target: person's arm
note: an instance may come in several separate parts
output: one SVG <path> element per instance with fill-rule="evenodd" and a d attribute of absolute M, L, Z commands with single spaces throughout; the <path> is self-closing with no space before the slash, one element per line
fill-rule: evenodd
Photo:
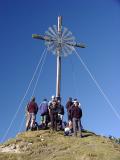
<path fill-rule="evenodd" d="M 73 119 L 73 108 L 71 108 L 71 113 L 70 111 L 71 119 Z"/>
<path fill-rule="evenodd" d="M 38 111 L 38 106 L 36 102 L 34 102 L 34 111 L 36 115 Z"/>
<path fill-rule="evenodd" d="M 49 104 L 48 108 L 49 114 L 50 116 L 50 111 L 51 113 L 50 108 L 51 106 Z"/>
<path fill-rule="evenodd" d="M 79 108 L 80 119 L 82 116 L 82 110 L 83 109 Z"/>
<path fill-rule="evenodd" d="M 38 111 L 38 105 L 36 103 L 36 115 Z"/>
<path fill-rule="evenodd" d="M 26 107 L 26 111 L 29 112 L 29 102 Z"/>
<path fill-rule="evenodd" d="M 82 109 L 80 107 L 81 111 L 81 118 L 82 116 Z"/>
<path fill-rule="evenodd" d="M 68 101 L 66 104 L 66 108 L 68 111 Z"/>

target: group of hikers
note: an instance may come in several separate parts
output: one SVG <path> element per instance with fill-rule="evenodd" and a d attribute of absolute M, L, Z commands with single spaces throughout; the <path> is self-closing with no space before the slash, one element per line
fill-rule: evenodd
<path fill-rule="evenodd" d="M 48 100 L 45 98 L 42 103 L 38 106 L 35 100 L 35 97 L 32 97 L 31 101 L 27 104 L 26 109 L 26 131 L 31 130 L 42 129 L 46 129 L 50 128 L 53 132 L 54 131 L 64 130 L 64 135 L 67 136 L 72 135 L 77 136 L 77 133 L 79 133 L 79 136 L 82 137 L 82 127 L 81 123 L 82 113 L 81 105 L 76 98 L 73 100 L 70 96 L 68 99 L 66 105 L 67 114 L 68 118 L 68 122 L 67 123 L 63 121 L 63 117 L 65 112 L 64 110 L 64 106 L 61 103 L 61 99 L 54 96 L 52 96 L 50 101 L 46 101 Z M 37 113 L 39 114 L 41 118 L 39 126 L 38 123 L 36 121 L 36 117 Z"/>

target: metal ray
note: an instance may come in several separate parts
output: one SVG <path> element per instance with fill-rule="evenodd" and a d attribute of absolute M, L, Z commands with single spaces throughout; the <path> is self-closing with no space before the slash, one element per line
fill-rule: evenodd
<path fill-rule="evenodd" d="M 64 37 L 64 36 L 68 30 L 65 26 L 63 29 L 62 37 Z"/>
<path fill-rule="evenodd" d="M 48 30 L 50 32 L 55 36 L 56 36 L 56 34 L 52 28 L 53 27 L 49 27 Z"/>

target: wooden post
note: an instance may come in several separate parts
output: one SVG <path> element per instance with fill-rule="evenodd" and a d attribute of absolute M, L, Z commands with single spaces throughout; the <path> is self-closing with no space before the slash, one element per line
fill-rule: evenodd
<path fill-rule="evenodd" d="M 56 96 L 59 100 L 60 98 L 61 95 L 60 94 L 61 80 L 61 54 L 60 56 L 61 52 L 61 44 L 62 43 L 58 42 L 59 44 L 57 48 L 57 71 L 56 86 Z M 58 16 L 58 33 L 61 38 L 62 24 L 62 17 L 60 16 Z"/>

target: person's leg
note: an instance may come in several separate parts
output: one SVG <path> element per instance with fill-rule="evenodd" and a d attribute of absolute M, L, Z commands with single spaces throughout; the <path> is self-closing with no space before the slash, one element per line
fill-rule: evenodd
<path fill-rule="evenodd" d="M 36 117 L 34 113 L 31 113 L 31 126 L 30 124 L 31 129 L 32 129 L 35 122 Z"/>
<path fill-rule="evenodd" d="M 46 115 L 44 115 L 44 122 L 42 123 L 46 124 Z"/>
<path fill-rule="evenodd" d="M 41 129 L 45 128 L 44 127 L 44 116 L 42 114 L 40 123 L 41 125 Z"/>
<path fill-rule="evenodd" d="M 32 113 L 28 114 L 30 115 L 29 128 L 30 129 L 31 129 L 32 117 Z"/>
<path fill-rule="evenodd" d="M 68 121 L 71 120 L 71 116 L 70 112 L 66 112 L 68 113 Z"/>
<path fill-rule="evenodd" d="M 85 130 L 84 129 L 82 125 L 81 120 L 80 121 L 81 131 Z"/>
<path fill-rule="evenodd" d="M 79 136 L 82 137 L 81 124 L 81 123 L 80 119 L 77 120 L 78 128 Z"/>
<path fill-rule="evenodd" d="M 77 132 L 76 125 L 76 118 L 73 118 L 73 132 L 74 136 L 77 136 Z"/>
<path fill-rule="evenodd" d="M 50 115 L 51 125 L 51 129 L 54 130 L 54 117 L 52 112 Z"/>
<path fill-rule="evenodd" d="M 60 115 L 60 129 L 62 130 L 63 129 L 62 125 L 63 121 L 63 115 Z"/>
<path fill-rule="evenodd" d="M 47 115 L 44 115 L 44 119 L 45 129 L 47 128 L 48 120 Z"/>
<path fill-rule="evenodd" d="M 45 123 L 44 122 L 44 116 L 42 114 L 41 119 L 41 124 Z"/>
<path fill-rule="evenodd" d="M 56 112 L 54 115 L 54 125 L 55 131 L 57 131 L 57 127 L 58 115 Z"/>
<path fill-rule="evenodd" d="M 30 115 L 31 114 L 27 113 L 26 118 L 26 130 L 27 132 L 30 126 Z"/>

